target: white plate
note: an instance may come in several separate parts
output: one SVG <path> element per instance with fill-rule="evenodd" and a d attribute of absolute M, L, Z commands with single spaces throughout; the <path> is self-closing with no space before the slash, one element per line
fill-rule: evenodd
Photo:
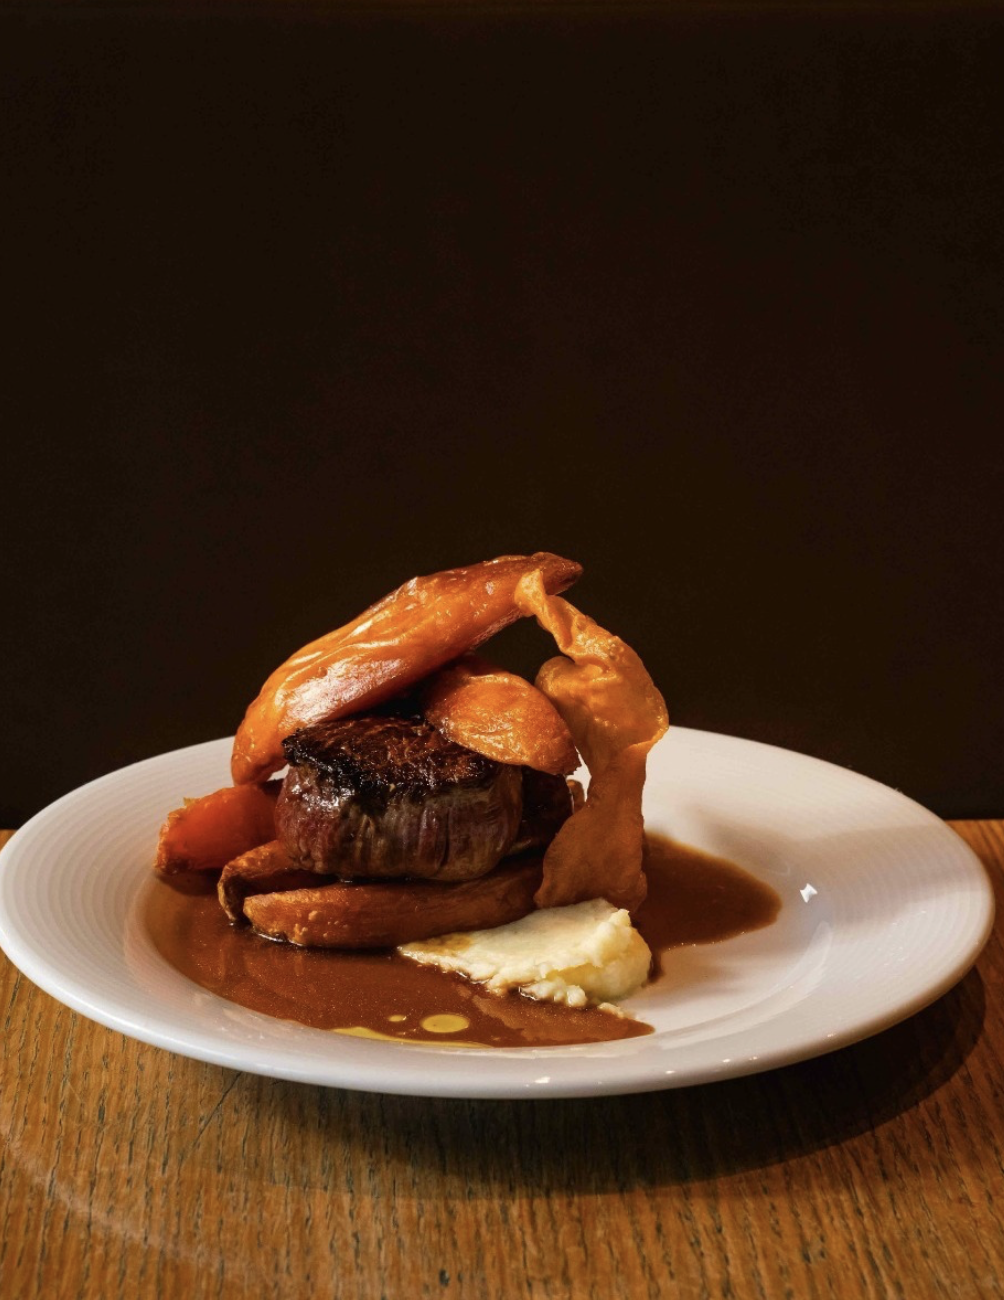
<path fill-rule="evenodd" d="M 652 753 L 645 802 L 648 827 L 738 863 L 781 893 L 783 910 L 772 927 L 717 944 L 677 949 L 667 955 L 663 977 L 627 1005 L 656 1029 L 653 1035 L 614 1042 L 541 1049 L 460 1049 L 370 1041 L 316 1030 L 249 1011 L 196 987 L 163 960 L 138 922 L 159 826 L 169 808 L 228 782 L 229 739 L 156 757 L 100 779 L 56 802 L 21 829 L 0 855 L 0 944 L 14 963 L 45 992 L 88 1017 L 137 1039 L 217 1065 L 322 1085 L 416 1095 L 507 1098 L 615 1094 L 679 1086 L 746 1074 L 810 1057 L 866 1037 L 918 1011 L 950 988 L 970 967 L 988 936 L 994 914 L 991 887 L 978 859 L 939 819 L 905 797 L 858 774 L 797 754 L 741 739 L 675 728 Z"/>

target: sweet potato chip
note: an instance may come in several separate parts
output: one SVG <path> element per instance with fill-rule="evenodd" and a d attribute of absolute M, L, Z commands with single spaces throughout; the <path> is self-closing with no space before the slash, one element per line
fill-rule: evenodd
<path fill-rule="evenodd" d="M 284 765 L 281 740 L 302 725 L 361 711 L 384 702 L 481 643 L 522 615 L 514 600 L 517 583 L 528 574 L 537 573 L 546 593 L 564 591 L 581 573 L 580 565 L 544 551 L 530 556 L 510 556 L 410 580 L 348 624 L 303 647 L 272 673 L 248 710 L 236 736 L 232 758 L 232 775 L 236 784 L 261 781 Z"/>
<path fill-rule="evenodd" d="M 635 651 L 561 598 L 549 594 L 534 573 L 520 581 L 515 597 L 519 608 L 551 633 L 563 655 L 545 662 L 535 682 L 562 715 L 591 775 L 585 804 L 563 825 L 545 854 L 543 883 L 535 898 L 539 907 L 550 907 L 603 896 L 616 906 L 636 909 L 644 899 L 642 792 L 648 752 L 669 726 L 665 702 Z"/>
<path fill-rule="evenodd" d="M 578 767 L 578 756 L 570 732 L 549 698 L 522 677 L 495 666 L 474 655 L 467 655 L 437 674 L 422 687 L 421 700 L 425 718 L 448 739 L 499 763 L 524 766 L 553 775 L 568 775 Z"/>

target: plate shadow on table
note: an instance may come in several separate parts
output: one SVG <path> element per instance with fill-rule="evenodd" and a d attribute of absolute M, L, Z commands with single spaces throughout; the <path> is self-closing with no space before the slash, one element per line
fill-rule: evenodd
<path fill-rule="evenodd" d="M 244 1075 L 241 1103 L 278 1111 L 276 1118 L 364 1160 L 376 1140 L 384 1157 L 421 1183 L 423 1173 L 455 1188 L 458 1196 L 533 1195 L 553 1190 L 590 1193 L 634 1187 L 685 1184 L 788 1161 L 874 1130 L 923 1102 L 961 1070 L 981 1035 L 985 1012 L 984 984 L 975 969 L 937 1002 L 910 1019 L 870 1039 L 819 1058 L 763 1074 L 690 1088 L 616 1097 L 542 1101 L 464 1101 L 385 1096 L 311 1088 Z M 274 1170 L 279 1182 L 299 1181 L 305 1187 L 327 1183 L 320 1167 Z M 257 1176 L 274 1181 L 266 1167 Z"/>

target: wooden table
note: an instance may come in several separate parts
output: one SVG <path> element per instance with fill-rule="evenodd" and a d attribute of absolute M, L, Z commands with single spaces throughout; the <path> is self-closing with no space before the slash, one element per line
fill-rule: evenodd
<path fill-rule="evenodd" d="M 0 1092 L 2 1226 L 0 1292 L 3 1297 L 290 1296 L 388 1297 L 781 1297 L 992 1296 L 1004 1289 L 1004 1021 L 1000 1001 L 1004 954 L 998 930 L 970 975 L 940 1001 L 909 1021 L 856 1046 L 769 1074 L 680 1091 L 578 1101 L 438 1101 L 369 1095 L 275 1081 L 192 1061 L 122 1038 L 60 1006 L 1 961 L 5 1037 Z M 952 823 L 985 862 L 999 891 L 1004 881 L 1004 821 Z"/>

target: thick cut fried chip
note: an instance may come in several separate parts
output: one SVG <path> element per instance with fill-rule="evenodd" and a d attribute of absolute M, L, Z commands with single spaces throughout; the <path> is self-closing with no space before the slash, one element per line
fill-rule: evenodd
<path fill-rule="evenodd" d="M 249 895 L 304 888 L 316 884 L 316 873 L 294 866 L 282 844 L 275 839 L 245 853 L 226 864 L 216 887 L 221 906 L 231 921 L 243 921 L 243 903 Z"/>
<path fill-rule="evenodd" d="M 618 907 L 637 908 L 644 898 L 642 794 L 647 754 L 669 726 L 665 702 L 635 651 L 564 600 L 548 594 L 536 575 L 530 574 L 518 584 L 516 600 L 523 613 L 534 615 L 542 627 L 551 633 L 563 655 L 545 662 L 535 683 L 548 696 L 564 719 L 591 775 L 585 803 L 562 827 L 545 854 L 543 883 L 535 898 L 539 907 L 563 905 L 602 896 Z"/>
<path fill-rule="evenodd" d="M 281 741 L 300 726 L 361 711 L 384 702 L 481 643 L 521 616 L 514 599 L 517 583 L 528 574 L 538 573 L 545 592 L 564 591 L 581 573 L 580 565 L 543 551 L 530 556 L 505 557 L 412 580 L 378 602 L 352 622 L 305 646 L 273 672 L 248 710 L 236 736 L 232 758 L 232 774 L 236 785 L 260 781 L 284 765 Z"/>
<path fill-rule="evenodd" d="M 533 858 L 497 868 L 478 880 L 446 884 L 427 882 L 334 883 L 282 892 L 262 893 L 243 898 L 243 912 L 258 933 L 302 946 L 351 949 L 391 947 L 456 931 L 490 928 L 514 921 L 534 910 L 534 895 L 542 878 L 539 859 Z"/>
<path fill-rule="evenodd" d="M 188 800 L 182 807 L 170 813 L 160 832 L 155 868 L 160 875 L 171 875 L 183 872 L 219 869 L 232 859 L 274 838 L 274 814 L 279 787 L 278 781 L 264 786 L 227 787 L 197 799 Z"/>
<path fill-rule="evenodd" d="M 578 756 L 569 730 L 549 698 L 524 678 L 495 666 L 474 655 L 468 655 L 431 678 L 422 688 L 421 701 L 425 718 L 448 739 L 500 763 L 523 766 L 554 775 L 568 775 L 578 767 Z"/>

